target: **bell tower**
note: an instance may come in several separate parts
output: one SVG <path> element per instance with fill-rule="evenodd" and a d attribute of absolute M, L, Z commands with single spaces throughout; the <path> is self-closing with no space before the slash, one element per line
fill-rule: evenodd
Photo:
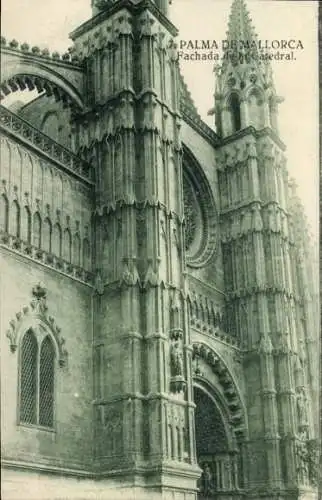
<path fill-rule="evenodd" d="M 300 266 L 303 242 L 295 237 L 294 228 L 298 226 L 297 217 L 291 206 L 292 190 L 286 167 L 285 147 L 279 136 L 277 106 L 282 100 L 276 93 L 271 67 L 262 52 L 244 0 L 233 0 L 227 36 L 227 46 L 224 52 L 222 65 L 216 68 L 215 116 L 217 131 L 222 139 L 222 144 L 217 150 L 221 212 L 221 236 L 225 273 L 227 329 L 240 340 L 244 349 L 244 371 L 246 384 L 248 388 L 247 401 L 250 438 L 245 451 L 249 468 L 247 476 L 248 498 L 257 498 L 260 490 L 261 498 L 270 499 L 278 493 L 280 498 L 287 498 L 295 491 L 293 498 L 302 498 L 303 490 L 313 489 L 315 472 L 308 458 L 312 444 L 316 437 L 314 426 L 315 414 L 310 389 L 312 382 L 308 370 L 307 360 L 312 332 L 309 320 L 305 312 L 307 300 L 299 287 L 302 271 Z"/>
<path fill-rule="evenodd" d="M 167 17 L 167 2 L 124 0 L 93 3 L 93 17 L 72 34 L 76 53 L 86 69 L 87 109 L 82 115 L 75 116 L 74 123 L 76 148 L 96 166 L 96 208 L 93 223 L 96 236 L 96 260 L 97 282 L 94 300 L 94 372 L 95 376 L 94 421 L 95 472 L 126 485 L 131 496 L 134 490 L 148 489 L 147 498 L 169 498 L 170 493 L 183 500 L 196 498 L 196 480 L 201 474 L 196 462 L 194 431 L 194 406 L 192 392 L 191 355 L 186 296 L 183 220 L 183 203 L 178 74 L 178 64 L 172 41 L 177 32 Z"/>
<path fill-rule="evenodd" d="M 277 95 L 273 79 L 272 70 L 269 61 L 265 59 L 265 51 L 261 49 L 258 38 L 252 25 L 250 17 L 243 0 L 235 0 L 232 5 L 224 51 L 222 66 L 215 70 L 217 76 L 215 97 L 216 101 L 215 111 L 217 131 L 223 138 L 249 126 L 253 127 L 257 130 L 269 127 L 278 134 L 278 104 L 284 100 Z"/>

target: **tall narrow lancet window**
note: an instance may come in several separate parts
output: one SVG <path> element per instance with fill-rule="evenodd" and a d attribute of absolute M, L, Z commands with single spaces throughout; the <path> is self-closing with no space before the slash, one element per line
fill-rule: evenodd
<path fill-rule="evenodd" d="M 51 235 L 52 229 L 50 220 L 47 217 L 44 221 L 43 227 L 43 231 L 42 244 L 44 250 L 49 253 L 50 251 L 51 253 Z"/>
<path fill-rule="evenodd" d="M 42 343 L 40 351 L 39 382 L 39 425 L 49 427 L 53 427 L 54 417 L 54 386 L 55 354 L 55 350 L 51 338 L 47 335 Z"/>
<path fill-rule="evenodd" d="M 40 248 L 41 246 L 41 220 L 40 216 L 38 212 L 36 212 L 33 217 L 33 244 L 36 248 Z"/>
<path fill-rule="evenodd" d="M 71 262 L 71 236 L 70 231 L 67 227 L 64 232 L 63 243 L 63 257 L 67 262 Z"/>
<path fill-rule="evenodd" d="M 7 233 L 8 231 L 8 226 L 9 206 L 7 197 L 3 193 L 0 198 L 0 230 Z"/>
<path fill-rule="evenodd" d="M 28 206 L 25 206 L 22 212 L 21 229 L 21 236 L 22 240 L 23 240 L 29 244 L 31 243 L 31 214 Z"/>
<path fill-rule="evenodd" d="M 20 403 L 19 408 L 20 424 L 26 424 L 37 425 L 52 428 L 54 425 L 54 397 L 55 375 L 55 364 L 56 358 L 55 347 L 50 336 L 47 335 L 39 340 L 33 329 L 29 329 L 24 336 L 21 345 L 20 368 Z"/>
<path fill-rule="evenodd" d="M 20 208 L 18 203 L 15 199 L 12 204 L 10 216 L 10 226 L 9 231 L 11 235 L 17 238 L 21 237 L 20 236 Z"/>
<path fill-rule="evenodd" d="M 89 240 L 86 238 L 84 238 L 83 243 L 83 266 L 86 270 L 90 270 L 91 265 L 90 260 L 90 247 Z"/>
<path fill-rule="evenodd" d="M 52 236 L 52 253 L 58 257 L 61 257 L 62 245 L 62 234 L 60 225 L 57 222 L 54 226 Z"/>
<path fill-rule="evenodd" d="M 249 115 L 250 121 L 253 126 L 258 129 L 263 128 L 265 124 L 264 121 L 264 101 L 262 96 L 258 90 L 255 89 L 250 92 L 248 99 L 249 111 Z"/>
<path fill-rule="evenodd" d="M 241 128 L 241 121 L 240 100 L 238 96 L 238 95 L 233 93 L 230 97 L 229 100 L 229 106 L 231 118 L 232 132 L 233 133 L 239 131 Z"/>
<path fill-rule="evenodd" d="M 38 368 L 37 364 L 38 352 L 38 347 L 36 338 L 32 330 L 29 330 L 24 336 L 22 341 L 21 354 L 20 379 L 20 422 L 24 423 L 35 424 L 37 423 L 37 376 Z"/>
<path fill-rule="evenodd" d="M 278 130 L 277 117 L 277 100 L 272 95 L 269 99 L 269 105 L 268 103 L 269 109 L 269 114 L 270 122 L 270 126 L 276 131 Z"/>
<path fill-rule="evenodd" d="M 77 232 L 74 236 L 73 245 L 73 262 L 76 266 L 80 266 L 80 258 L 81 246 L 80 237 L 78 233 Z"/>

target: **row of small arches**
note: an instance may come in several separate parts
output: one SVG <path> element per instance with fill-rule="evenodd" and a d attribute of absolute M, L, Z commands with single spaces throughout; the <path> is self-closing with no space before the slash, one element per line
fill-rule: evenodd
<path fill-rule="evenodd" d="M 68 262 L 80 267 L 90 270 L 91 264 L 90 243 L 87 237 L 82 239 L 78 231 L 73 234 L 68 227 L 63 230 L 59 223 L 52 224 L 48 217 L 42 218 L 38 210 L 32 215 L 28 206 L 24 206 L 22 210 L 17 201 L 13 201 L 10 210 L 8 200 L 5 195 L 1 195 L 0 202 L 0 230 L 39 249 L 63 259 Z"/>

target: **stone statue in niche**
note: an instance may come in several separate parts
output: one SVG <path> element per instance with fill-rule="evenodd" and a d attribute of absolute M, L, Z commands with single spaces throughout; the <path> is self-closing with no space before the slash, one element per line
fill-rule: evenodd
<path fill-rule="evenodd" d="M 183 356 L 182 349 L 179 342 L 177 341 L 176 341 L 172 344 L 171 349 L 171 368 L 172 376 L 175 377 L 182 376 L 183 374 Z"/>
<path fill-rule="evenodd" d="M 307 414 L 306 407 L 307 401 L 305 396 L 305 392 L 303 387 L 300 387 L 297 394 L 297 400 L 296 398 L 297 403 L 298 423 L 300 428 L 307 425 Z"/>
<path fill-rule="evenodd" d="M 206 462 L 203 467 L 202 478 L 201 476 L 202 488 L 202 494 L 206 496 L 211 495 L 212 491 L 212 484 L 213 480 L 211 471 L 209 466 Z"/>

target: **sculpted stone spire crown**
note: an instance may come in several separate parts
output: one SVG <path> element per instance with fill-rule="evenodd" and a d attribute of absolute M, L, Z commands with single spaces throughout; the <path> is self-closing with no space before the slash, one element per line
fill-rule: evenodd
<path fill-rule="evenodd" d="M 276 93 L 270 61 L 271 50 L 266 41 L 259 40 L 244 0 L 233 0 L 229 20 L 226 38 L 222 43 L 223 51 L 222 64 L 215 69 L 216 79 L 215 106 L 212 111 L 216 116 L 216 126 L 218 134 L 225 137 L 249 126 L 259 129 L 270 127 L 277 132 L 277 106 L 282 100 Z"/>
<path fill-rule="evenodd" d="M 262 58 L 263 49 L 254 27 L 249 13 L 244 0 L 234 0 L 232 4 L 231 9 L 226 37 L 224 44 L 223 63 L 217 79 L 218 83 L 223 79 L 222 85 L 234 87 L 236 80 L 240 80 L 240 85 L 243 89 L 249 82 L 253 84 L 265 84 L 266 87 L 273 86 L 272 72 L 270 63 Z"/>

